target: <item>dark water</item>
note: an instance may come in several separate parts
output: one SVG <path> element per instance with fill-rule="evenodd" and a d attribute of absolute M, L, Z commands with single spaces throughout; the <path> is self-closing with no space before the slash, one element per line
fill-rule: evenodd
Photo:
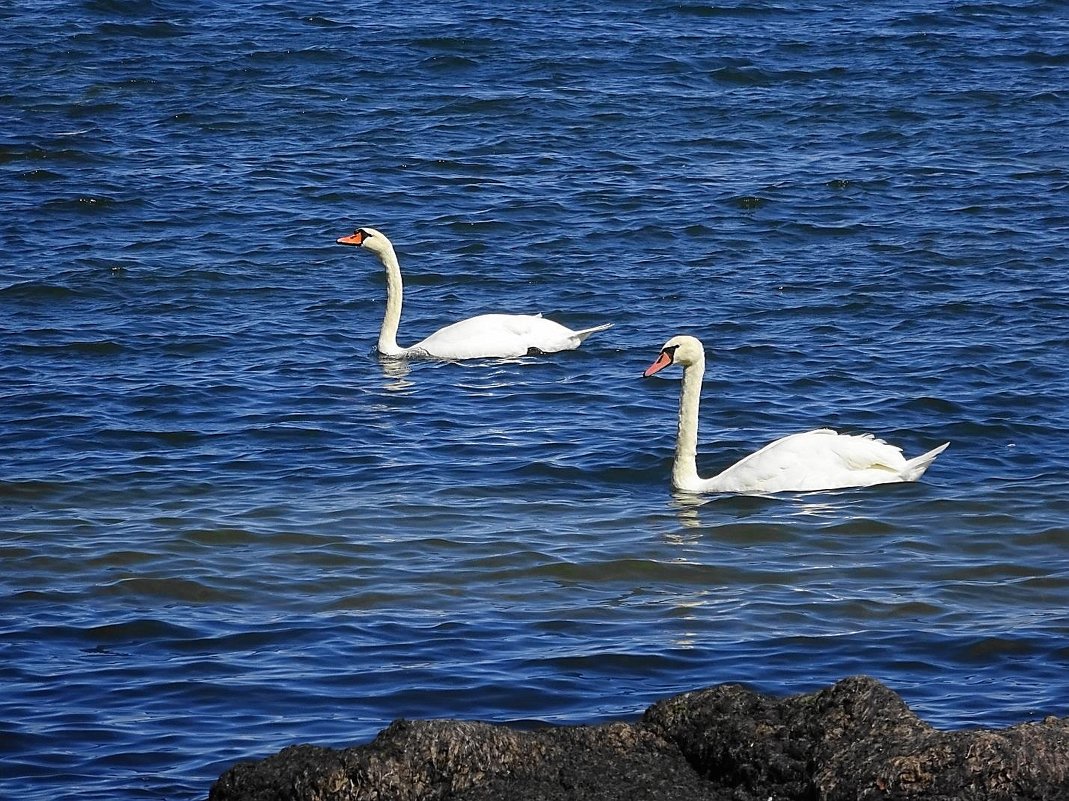
<path fill-rule="evenodd" d="M 1058 2 L 597 3 L 239 3 L 99 0 L 0 4 L 0 330 L 0 797 L 31 799 L 199 799 L 227 765 L 299 742 L 352 745 L 399 716 L 583 723 L 630 716 L 665 694 L 731 680 L 776 693 L 804 692 L 857 672 L 881 678 L 938 727 L 998 726 L 1069 711 L 1069 151 L 1069 10 Z M 672 497 L 668 484 L 679 378 L 640 380 L 664 340 L 679 332 L 701 336 L 709 352 L 699 466 L 708 475 L 778 435 L 821 425 L 876 432 L 913 453 L 952 441 L 920 484 L 768 498 Z M 454 320 L 484 311 L 540 311 L 570 325 L 617 324 L 573 353 L 505 362 L 382 364 L 372 352 L 385 301 L 382 271 L 373 256 L 333 244 L 356 225 L 375 225 L 395 240 L 408 281 L 402 345 Z"/>

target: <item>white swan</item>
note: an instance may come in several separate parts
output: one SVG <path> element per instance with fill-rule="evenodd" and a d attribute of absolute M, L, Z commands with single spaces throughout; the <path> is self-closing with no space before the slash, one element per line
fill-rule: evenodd
<path fill-rule="evenodd" d="M 399 347 L 396 337 L 401 315 L 403 287 L 399 263 L 391 241 L 376 229 L 365 227 L 356 230 L 352 235 L 338 238 L 337 243 L 362 247 L 376 254 L 384 265 L 387 277 L 387 306 L 378 341 L 378 353 L 390 357 L 427 357 L 454 360 L 494 357 L 501 358 L 550 353 L 575 349 L 590 335 L 611 327 L 611 323 L 575 331 L 539 315 L 495 314 L 481 315 L 446 326 L 411 347 Z"/>
<path fill-rule="evenodd" d="M 820 429 L 789 435 L 771 443 L 711 478 L 701 479 L 696 470 L 697 429 L 701 386 L 705 368 L 704 346 L 692 336 L 677 336 L 666 342 L 657 360 L 642 374 L 647 378 L 674 363 L 683 366 L 677 441 L 671 483 L 680 491 L 760 494 L 789 491 L 827 490 L 917 480 L 949 443 L 944 444 L 913 459 L 905 460 L 900 449 L 868 435 L 843 435 L 829 429 Z"/>

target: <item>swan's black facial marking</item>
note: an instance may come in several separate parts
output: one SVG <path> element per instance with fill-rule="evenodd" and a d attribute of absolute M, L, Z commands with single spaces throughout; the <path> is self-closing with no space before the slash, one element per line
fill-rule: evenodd
<path fill-rule="evenodd" d="M 667 346 L 662 349 L 654 363 L 647 368 L 643 373 L 643 378 L 648 378 L 666 368 L 674 363 L 674 357 L 678 346 Z"/>

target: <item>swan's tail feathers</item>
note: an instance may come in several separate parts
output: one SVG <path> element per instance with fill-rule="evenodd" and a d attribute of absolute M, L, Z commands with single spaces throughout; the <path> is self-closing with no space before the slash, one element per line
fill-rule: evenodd
<path fill-rule="evenodd" d="M 613 327 L 612 322 L 576 331 L 573 334 L 581 344 L 587 337 L 593 334 L 607 329 Z"/>
<path fill-rule="evenodd" d="M 905 467 L 902 471 L 905 481 L 914 481 L 920 478 L 938 455 L 942 453 L 951 443 L 947 442 L 915 458 L 908 460 Z"/>

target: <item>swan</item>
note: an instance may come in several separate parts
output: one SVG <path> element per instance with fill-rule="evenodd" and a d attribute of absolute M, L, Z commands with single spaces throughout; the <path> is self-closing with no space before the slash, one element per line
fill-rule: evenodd
<path fill-rule="evenodd" d="M 611 323 L 575 331 L 539 315 L 501 314 L 485 314 L 461 321 L 442 328 L 411 347 L 399 347 L 396 338 L 401 314 L 403 287 L 400 267 L 393 245 L 385 235 L 372 228 L 358 228 L 352 235 L 337 238 L 337 243 L 365 248 L 378 256 L 387 272 L 387 306 L 378 341 L 377 352 L 388 357 L 425 357 L 453 360 L 494 357 L 501 358 L 544 354 L 575 349 L 590 335 L 611 327 Z"/>
<path fill-rule="evenodd" d="M 642 374 L 648 378 L 674 363 L 683 368 L 676 448 L 671 482 L 677 490 L 695 493 L 709 492 L 759 494 L 792 491 L 827 490 L 917 480 L 949 443 L 944 444 L 912 459 L 904 459 L 901 449 L 868 435 L 844 435 L 829 429 L 818 429 L 786 436 L 767 445 L 711 478 L 699 478 L 696 467 L 697 431 L 701 386 L 705 368 L 704 348 L 701 341 L 691 336 L 676 336 L 665 343 L 657 359 Z"/>

